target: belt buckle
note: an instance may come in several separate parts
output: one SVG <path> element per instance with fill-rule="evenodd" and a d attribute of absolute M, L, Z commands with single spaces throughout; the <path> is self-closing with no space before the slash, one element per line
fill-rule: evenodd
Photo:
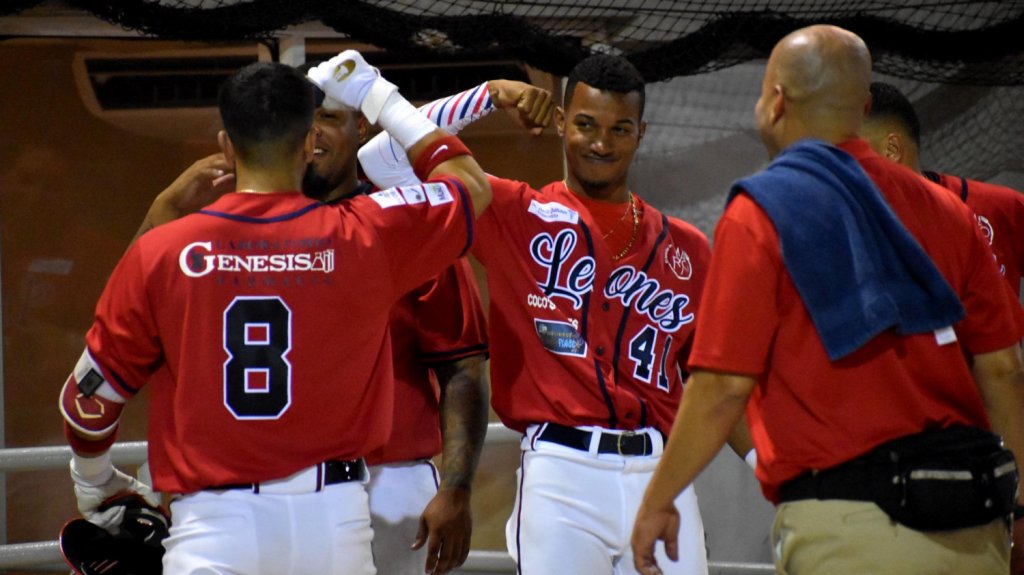
<path fill-rule="evenodd" d="M 626 456 L 622 450 L 622 445 L 623 437 L 627 436 L 631 438 L 637 436 L 638 432 L 629 430 L 631 431 L 625 431 L 619 434 L 617 440 L 617 447 L 618 455 L 622 456 Z"/>

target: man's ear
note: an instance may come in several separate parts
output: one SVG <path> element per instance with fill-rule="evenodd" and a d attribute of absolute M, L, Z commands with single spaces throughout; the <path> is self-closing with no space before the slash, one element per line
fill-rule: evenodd
<path fill-rule="evenodd" d="M 303 163 L 308 164 L 312 162 L 314 158 L 314 151 L 316 143 L 316 130 L 311 128 L 307 133 L 303 143 Z"/>
<path fill-rule="evenodd" d="M 565 121 L 566 121 L 564 109 L 560 106 L 556 106 L 554 113 L 555 119 L 555 124 L 557 133 L 560 137 L 564 136 L 565 132 Z"/>
<path fill-rule="evenodd" d="M 225 130 L 219 130 L 217 136 L 218 144 L 225 157 L 226 161 L 232 166 L 234 166 L 236 162 L 236 154 L 230 138 Z"/>
<path fill-rule="evenodd" d="M 647 126 L 647 122 L 645 121 L 641 121 L 638 128 L 638 141 L 640 140 L 644 137 L 646 130 Z"/>
<path fill-rule="evenodd" d="M 371 132 L 371 125 L 369 122 L 361 112 L 355 112 L 356 116 L 356 123 L 358 139 L 358 142 L 360 146 L 364 144 L 372 137 Z"/>
<path fill-rule="evenodd" d="M 772 87 L 772 100 L 769 118 L 771 124 L 776 124 L 783 116 L 785 112 L 785 98 L 784 89 L 781 85 L 777 84 Z"/>
<path fill-rule="evenodd" d="M 890 132 L 886 136 L 884 154 L 885 157 L 900 164 L 906 152 L 905 146 L 902 137 L 898 134 L 894 132 Z"/>

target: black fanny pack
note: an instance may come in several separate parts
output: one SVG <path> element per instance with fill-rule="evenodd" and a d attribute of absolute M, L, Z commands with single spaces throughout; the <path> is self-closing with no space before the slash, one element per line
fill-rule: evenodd
<path fill-rule="evenodd" d="M 819 473 L 807 473 L 781 486 L 780 497 L 783 502 L 804 499 L 843 499 L 873 501 L 894 520 L 913 529 L 927 531 L 959 529 L 987 524 L 997 518 L 1010 516 L 1015 505 L 1018 485 L 1018 469 L 1011 452 L 1003 447 L 1001 439 L 993 433 L 975 427 L 954 427 L 943 430 L 922 432 L 885 443 L 863 457 Z"/>

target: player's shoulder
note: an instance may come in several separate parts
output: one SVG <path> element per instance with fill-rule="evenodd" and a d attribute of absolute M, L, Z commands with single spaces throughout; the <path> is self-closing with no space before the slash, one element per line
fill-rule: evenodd
<path fill-rule="evenodd" d="M 703 246 L 709 248 L 709 242 L 706 234 L 694 225 L 678 217 L 673 216 L 654 210 L 654 213 L 659 216 L 663 215 L 669 232 L 676 243 L 685 242 L 697 246 Z"/>
<path fill-rule="evenodd" d="M 999 201 L 1014 202 L 1024 204 L 1024 193 L 1013 188 L 993 183 L 977 180 L 967 179 L 968 196 L 969 200 L 972 195 L 978 195 L 994 199 Z"/>

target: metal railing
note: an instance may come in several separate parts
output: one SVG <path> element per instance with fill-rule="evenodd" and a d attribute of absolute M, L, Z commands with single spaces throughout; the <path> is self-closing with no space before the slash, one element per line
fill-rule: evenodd
<path fill-rule="evenodd" d="M 59 570 L 64 568 L 57 541 L 34 542 L 0 545 L 0 572 L 12 569 L 33 570 Z M 66 468 L 71 458 L 71 449 L 66 446 L 48 446 L 42 447 L 0 449 L 0 473 Z M 472 551 L 459 572 L 468 575 L 475 573 L 515 573 L 515 564 L 505 551 Z M 143 441 L 115 443 L 110 450 L 114 464 L 132 466 L 143 464 L 147 458 L 147 443 Z M 775 573 L 770 564 L 759 564 L 713 562 L 709 564 L 710 575 L 721 575 L 762 574 Z M 497 423 L 491 423 L 488 427 L 486 443 L 518 442 L 522 435 Z"/>

